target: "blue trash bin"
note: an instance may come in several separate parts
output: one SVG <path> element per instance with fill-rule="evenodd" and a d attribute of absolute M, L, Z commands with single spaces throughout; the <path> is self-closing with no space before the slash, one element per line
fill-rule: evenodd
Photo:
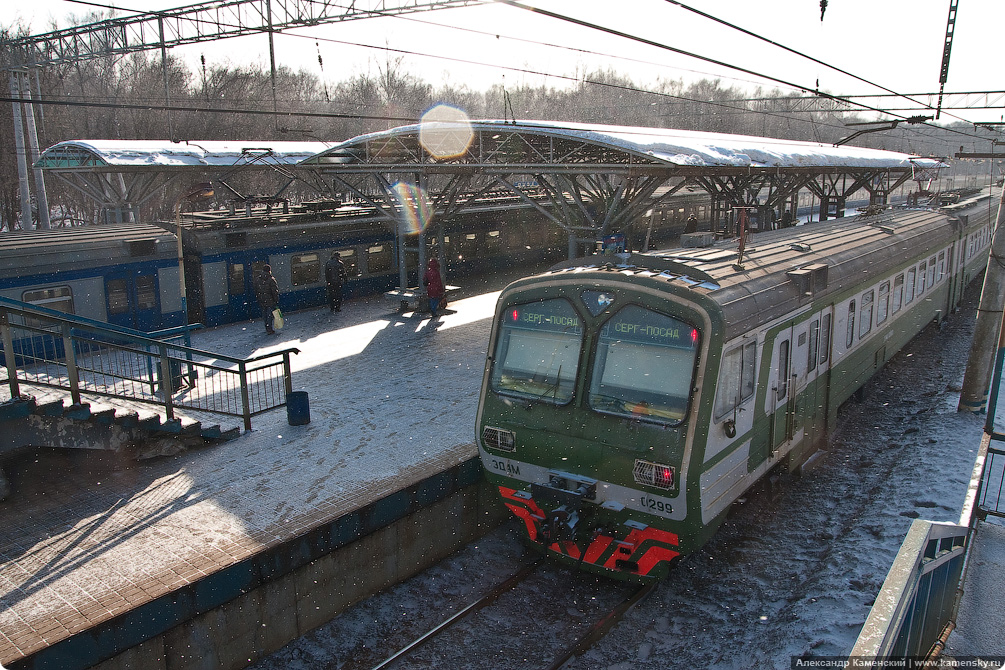
<path fill-rule="evenodd" d="M 288 423 L 291 425 L 305 425 L 310 423 L 309 394 L 305 391 L 291 391 L 287 396 L 287 403 Z"/>

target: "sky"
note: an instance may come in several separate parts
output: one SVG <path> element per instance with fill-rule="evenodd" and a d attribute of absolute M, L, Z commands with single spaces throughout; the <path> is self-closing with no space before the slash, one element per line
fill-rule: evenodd
<path fill-rule="evenodd" d="M 333 83 L 358 74 L 372 74 L 400 58 L 399 68 L 434 84 L 448 83 L 483 90 L 495 84 L 513 88 L 522 84 L 567 87 L 586 72 L 609 68 L 630 77 L 636 85 L 647 86 L 662 78 L 690 81 L 711 76 L 753 92 L 757 86 L 788 92 L 816 88 L 840 95 L 883 93 L 937 93 L 950 0 L 830 0 L 822 21 L 819 0 L 634 0 L 617 4 L 603 0 L 525 0 L 543 9 L 621 33 L 617 35 L 500 2 L 293 30 L 275 39 L 276 63 L 310 71 Z M 1005 77 L 993 61 L 996 27 L 1005 23 L 1005 3 L 995 0 L 964 0 L 958 4 L 946 92 L 1005 90 Z M 27 24 L 35 34 L 70 25 L 68 18 L 95 9 L 91 5 L 65 0 L 36 0 L 30 3 L 5 3 L 0 10 L 0 25 Z M 256 63 L 268 67 L 268 41 L 263 35 L 180 47 L 176 51 L 196 68 L 202 55 L 209 65 Z M 861 78 L 856 79 L 688 11 L 679 4 L 704 12 Z M 1005 109 L 943 112 L 942 120 L 999 121 Z M 181 6 L 184 2 L 153 0 L 107 0 L 124 10 L 152 10 Z M 689 57 L 641 40 L 704 56 L 749 72 Z M 892 106 L 889 100 L 873 104 L 883 107 Z"/>

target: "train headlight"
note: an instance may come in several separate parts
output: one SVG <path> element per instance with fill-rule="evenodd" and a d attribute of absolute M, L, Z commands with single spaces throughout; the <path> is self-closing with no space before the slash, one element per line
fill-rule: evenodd
<path fill-rule="evenodd" d="M 672 466 L 636 459 L 633 469 L 634 482 L 644 485 L 662 489 L 671 489 L 674 484 L 675 473 Z"/>
<path fill-rule="evenodd" d="M 489 426 L 485 426 L 482 433 L 482 439 L 483 443 L 486 448 L 510 452 L 515 451 L 515 434 L 511 431 Z"/>

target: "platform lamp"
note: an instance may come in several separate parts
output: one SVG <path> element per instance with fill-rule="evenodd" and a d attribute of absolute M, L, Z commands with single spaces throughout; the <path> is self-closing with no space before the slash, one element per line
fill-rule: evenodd
<path fill-rule="evenodd" d="M 181 309 L 187 338 L 188 315 L 187 308 L 186 286 L 182 240 L 181 209 L 183 202 L 195 202 L 207 199 L 215 195 L 212 182 L 202 182 L 190 185 L 186 191 L 175 202 L 175 215 L 177 246 L 177 254 L 179 274 Z"/>

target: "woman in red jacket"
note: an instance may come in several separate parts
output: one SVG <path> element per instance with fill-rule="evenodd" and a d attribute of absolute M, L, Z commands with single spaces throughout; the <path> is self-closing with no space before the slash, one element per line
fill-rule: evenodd
<path fill-rule="evenodd" d="M 433 317 L 438 317 L 438 309 L 445 292 L 444 286 L 440 272 L 439 262 L 435 257 L 429 260 L 424 277 L 424 281 L 431 312 Z"/>

